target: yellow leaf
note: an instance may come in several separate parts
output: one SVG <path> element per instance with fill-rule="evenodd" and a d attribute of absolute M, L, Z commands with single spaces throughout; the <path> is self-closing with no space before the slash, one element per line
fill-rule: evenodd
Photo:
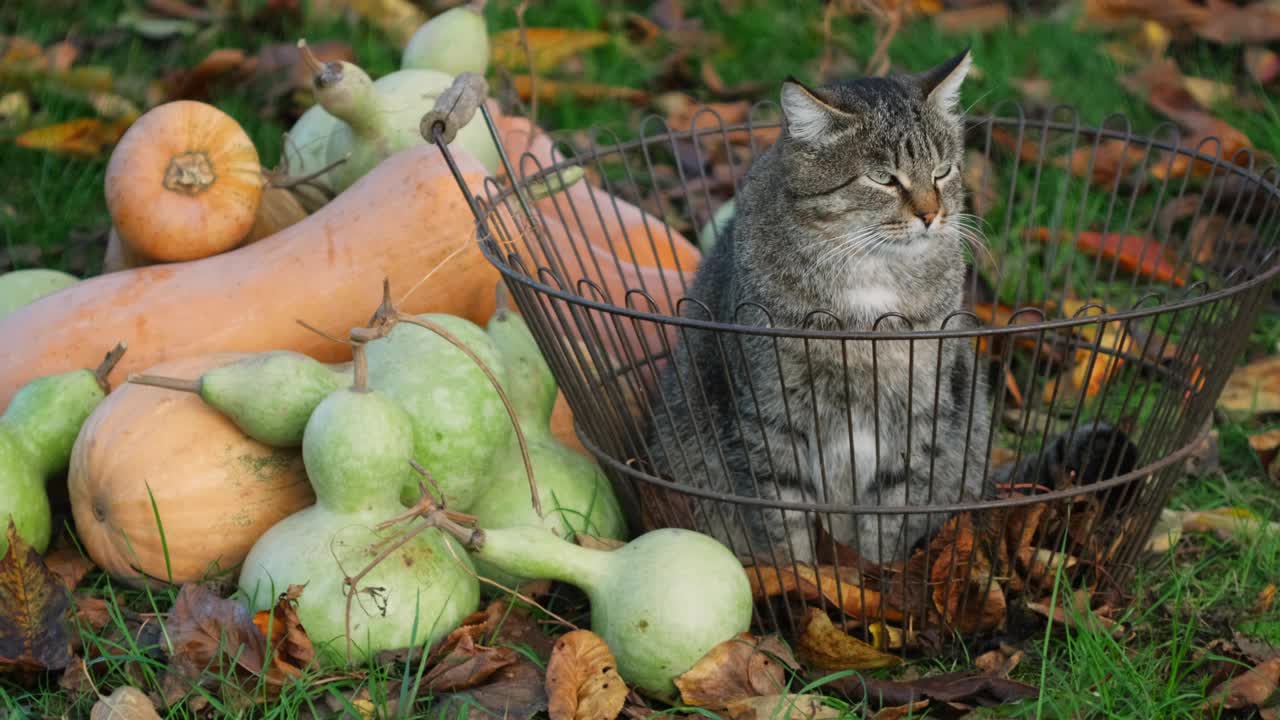
<path fill-rule="evenodd" d="M 553 69 L 572 56 L 607 43 L 610 38 L 609 34 L 601 31 L 563 28 L 526 28 L 526 34 L 535 72 L 545 72 Z M 528 68 L 528 62 L 524 48 L 521 43 L 519 28 L 499 32 L 491 35 L 491 57 L 494 63 L 512 70 Z"/>
<path fill-rule="evenodd" d="M 309 9 L 310 14 L 319 19 L 331 19 L 349 13 L 362 17 L 397 43 L 397 48 L 403 48 L 419 27 L 427 21 L 426 14 L 409 0 L 312 0 Z"/>
<path fill-rule="evenodd" d="M 568 82 L 555 81 L 539 77 L 536 82 L 536 90 L 540 100 L 553 101 L 565 95 L 584 101 L 619 100 L 642 104 L 648 101 L 648 94 L 642 89 L 585 82 L 567 81 Z M 530 75 L 523 75 L 512 76 L 513 86 L 523 101 L 530 101 L 534 90 L 534 82 Z"/>
<path fill-rule="evenodd" d="M 28 131 L 15 138 L 15 144 L 28 148 L 88 157 L 95 157 L 101 154 L 106 146 L 114 144 L 120 138 L 131 123 L 133 118 L 110 121 L 97 118 L 83 118 Z"/>
<path fill-rule="evenodd" d="M 895 666 L 901 663 L 900 657 L 887 654 L 835 627 L 826 613 L 820 609 L 811 607 L 802 632 L 797 644 L 798 654 L 815 666 L 827 670 L 862 670 Z"/>

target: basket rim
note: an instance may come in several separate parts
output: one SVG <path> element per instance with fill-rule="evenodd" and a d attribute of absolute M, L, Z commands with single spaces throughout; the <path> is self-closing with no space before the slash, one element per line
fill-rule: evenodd
<path fill-rule="evenodd" d="M 489 198 L 476 196 L 476 231 L 482 252 L 505 278 L 569 303 L 614 316 L 685 328 L 766 337 L 820 340 L 929 340 L 997 336 L 1037 332 L 1049 332 L 1086 325 L 1131 321 L 1159 314 L 1186 310 L 1238 295 L 1274 280 L 1280 269 L 1279 255 L 1273 248 L 1261 260 L 1270 266 L 1252 277 L 1220 289 L 1197 295 L 1191 293 L 1205 285 L 1203 280 L 1188 284 L 1182 292 L 1182 298 L 1141 307 L 1154 293 L 1142 293 L 1131 308 L 1073 317 L 1016 322 L 1021 316 L 1035 312 L 1043 316 L 1042 309 L 1031 306 L 1014 308 L 1009 325 L 981 324 L 977 328 L 952 329 L 868 330 L 823 330 L 801 327 L 781 327 L 702 319 L 643 310 L 596 299 L 549 284 L 514 266 L 510 258 L 521 258 L 516 252 L 504 256 L 487 225 L 500 206 L 521 188 L 591 160 L 643 146 L 654 142 L 781 126 L 780 122 L 756 123 L 749 122 L 700 130 L 666 131 L 572 155 L 502 188 Z M 1252 182 L 1269 198 L 1280 201 L 1280 187 L 1264 177 L 1276 170 L 1280 177 L 1280 165 L 1273 164 L 1258 172 L 1253 167 L 1253 153 L 1248 166 L 1226 161 L 1219 152 L 1214 157 L 1149 135 L 1047 119 L 1052 112 L 1071 105 L 1059 105 L 1033 126 L 1044 130 L 1073 131 L 1095 135 L 1094 145 L 1105 139 L 1141 140 L 1144 147 L 1161 149 L 1213 164 L 1213 173 L 1224 172 Z M 1025 117 L 986 115 L 966 116 L 966 123 L 1028 127 Z M 944 327 L 954 317 L 965 316 L 982 321 L 968 309 L 951 313 L 943 323 Z M 579 277 L 578 285 L 586 284 L 605 297 L 597 282 Z M 648 294 L 640 288 L 627 288 L 626 299 Z M 889 317 L 903 317 L 896 313 L 887 313 L 879 317 L 874 325 Z M 1212 135 L 1201 140 L 1198 147 L 1219 139 Z M 1098 304 L 1086 303 L 1080 312 Z M 1165 177 L 1163 187 L 1169 186 L 1170 178 Z M 827 312 L 819 308 L 809 314 Z M 711 108 L 697 112 L 716 112 Z"/>

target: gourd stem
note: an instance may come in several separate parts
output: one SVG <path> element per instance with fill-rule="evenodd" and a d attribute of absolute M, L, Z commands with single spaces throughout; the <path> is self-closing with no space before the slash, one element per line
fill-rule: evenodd
<path fill-rule="evenodd" d="M 146 374 L 132 374 L 127 378 L 127 383 L 158 387 L 173 390 L 198 394 L 202 391 L 202 384 L 200 380 L 193 380 Z"/>
<path fill-rule="evenodd" d="M 364 342 L 357 339 L 353 332 L 353 377 L 352 390 L 356 392 L 366 392 L 369 390 L 368 383 L 368 371 L 367 360 L 365 352 Z"/>
<path fill-rule="evenodd" d="M 441 529 L 446 531 L 472 550 L 476 557 L 504 571 L 518 576 L 559 580 L 581 588 L 593 597 L 602 587 L 611 562 L 615 561 L 610 552 L 585 548 L 558 537 L 549 530 L 539 527 L 518 527 L 483 530 L 479 529 L 456 532 L 446 525 L 440 524 Z"/>
<path fill-rule="evenodd" d="M 297 43 L 305 65 L 312 72 L 317 74 L 323 71 L 323 66 L 308 46 L 305 39 L 299 39 Z"/>
<path fill-rule="evenodd" d="M 110 393 L 110 387 L 107 381 L 108 376 L 116 366 L 126 351 L 128 345 L 124 342 L 120 342 L 110 351 L 105 355 L 103 360 L 94 371 L 94 377 L 104 393 Z"/>

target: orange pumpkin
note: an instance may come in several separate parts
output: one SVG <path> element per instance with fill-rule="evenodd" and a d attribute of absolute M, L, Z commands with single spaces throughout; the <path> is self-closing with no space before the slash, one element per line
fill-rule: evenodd
<path fill-rule="evenodd" d="M 71 505 L 78 537 L 95 563 L 114 578 L 136 586 L 171 580 L 175 583 L 196 581 L 239 564 L 259 537 L 277 521 L 315 502 L 298 449 L 274 449 L 247 437 L 227 418 L 205 404 L 198 395 L 127 383 L 108 395 L 83 425 L 73 450 L 68 479 Z M 237 353 L 220 353 L 175 360 L 148 369 L 158 374 L 188 378 L 245 356 Z"/>
<path fill-rule="evenodd" d="M 105 184 L 107 207 L 121 239 L 134 251 L 152 260 L 167 262 L 193 260 L 224 252 L 242 243 L 255 221 L 265 179 L 257 151 L 248 135 L 233 118 L 213 106 L 195 101 L 181 100 L 158 105 L 137 119 L 116 145 L 107 166 Z"/>

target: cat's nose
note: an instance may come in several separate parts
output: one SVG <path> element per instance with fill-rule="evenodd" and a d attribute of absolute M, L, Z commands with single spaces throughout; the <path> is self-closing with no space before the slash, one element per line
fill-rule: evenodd
<path fill-rule="evenodd" d="M 916 216 L 922 220 L 926 227 L 930 225 L 937 215 L 937 212 L 915 212 Z"/>

